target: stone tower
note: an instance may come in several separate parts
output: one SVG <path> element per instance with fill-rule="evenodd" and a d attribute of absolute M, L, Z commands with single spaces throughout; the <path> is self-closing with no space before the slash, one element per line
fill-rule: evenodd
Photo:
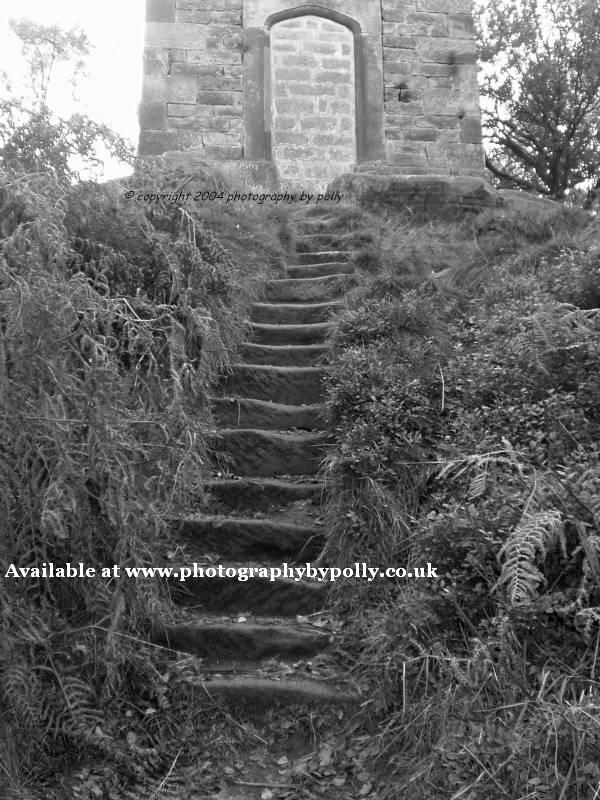
<path fill-rule="evenodd" d="M 471 0 L 321 0 L 317 4 L 296 0 L 147 0 L 143 93 L 140 108 L 140 156 L 185 151 L 188 159 L 234 163 L 259 178 L 274 172 L 282 182 L 322 183 L 363 163 L 375 162 L 398 174 L 482 175 L 484 170 Z"/>

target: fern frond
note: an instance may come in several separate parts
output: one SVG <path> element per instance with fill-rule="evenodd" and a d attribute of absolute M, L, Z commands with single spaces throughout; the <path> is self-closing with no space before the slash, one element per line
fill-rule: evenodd
<path fill-rule="evenodd" d="M 498 553 L 498 559 L 502 564 L 501 574 L 493 590 L 505 587 L 507 599 L 513 606 L 533 601 L 537 595 L 538 586 L 545 578 L 536 565 L 536 561 L 543 561 L 554 546 L 560 544 L 563 554 L 567 554 L 563 520 L 560 512 L 554 510 L 538 512 L 525 512 L 518 524 Z"/>

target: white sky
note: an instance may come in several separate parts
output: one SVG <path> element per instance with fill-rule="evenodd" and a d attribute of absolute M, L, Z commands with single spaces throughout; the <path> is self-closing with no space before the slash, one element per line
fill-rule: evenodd
<path fill-rule="evenodd" d="M 77 26 L 83 29 L 93 46 L 87 64 L 88 79 L 82 79 L 78 86 L 78 104 L 73 100 L 70 86 L 61 83 L 59 71 L 55 75 L 55 89 L 49 98 L 49 104 L 59 113 L 66 115 L 75 111 L 83 111 L 96 121 L 105 123 L 137 145 L 138 133 L 137 111 L 141 95 L 142 62 L 145 0 L 0 0 L 0 72 L 6 72 L 15 87 L 19 86 L 24 72 L 18 38 L 8 29 L 9 18 L 27 18 L 43 24 L 57 24 L 65 30 Z M 128 171 L 107 163 L 104 177 L 111 178 Z"/>

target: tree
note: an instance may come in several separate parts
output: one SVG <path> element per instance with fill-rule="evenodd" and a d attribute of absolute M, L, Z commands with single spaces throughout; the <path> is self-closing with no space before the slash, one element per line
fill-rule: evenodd
<path fill-rule="evenodd" d="M 486 165 L 501 185 L 522 189 L 560 200 L 584 187 L 589 206 L 600 189 L 600 10 L 596 0 L 502 0 L 484 9 L 480 0 L 479 31 L 482 74 L 483 114 L 489 144 Z"/>
<path fill-rule="evenodd" d="M 91 45 L 84 32 L 76 28 L 65 31 L 56 26 L 45 26 L 26 19 L 9 21 L 11 28 L 21 41 L 21 51 L 29 70 L 29 84 L 24 97 L 15 93 L 4 76 L 6 99 L 0 101 L 0 166 L 16 167 L 26 172 L 38 172 L 51 171 L 59 180 L 68 182 L 77 177 L 82 168 L 89 172 L 102 163 L 102 150 L 124 162 L 131 162 L 134 156 L 133 148 L 118 134 L 104 124 L 93 121 L 87 115 L 78 113 L 65 118 L 54 113 L 48 103 L 48 94 L 56 65 L 61 62 L 70 69 L 69 82 L 74 90 L 79 79 L 84 73 L 85 59 L 89 54 Z"/>

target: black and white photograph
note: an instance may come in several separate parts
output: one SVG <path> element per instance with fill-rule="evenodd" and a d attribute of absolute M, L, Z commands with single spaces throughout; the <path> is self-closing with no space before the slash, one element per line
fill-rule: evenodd
<path fill-rule="evenodd" d="M 593 0 L 5 0 L 0 13 L 0 800 L 600 800 L 600 4 Z"/>

